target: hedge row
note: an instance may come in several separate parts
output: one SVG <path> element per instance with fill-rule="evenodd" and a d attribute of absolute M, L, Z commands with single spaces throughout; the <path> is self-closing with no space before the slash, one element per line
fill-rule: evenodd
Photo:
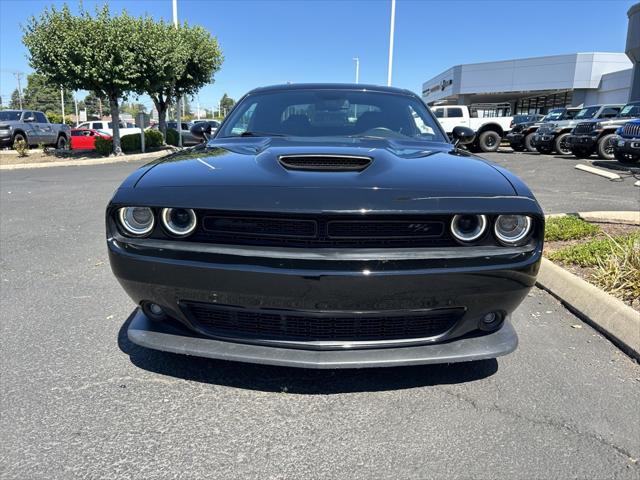
<path fill-rule="evenodd" d="M 126 153 L 141 152 L 141 138 L 139 134 L 130 134 L 121 137 L 121 147 L 123 152 Z M 162 145 L 162 134 L 157 130 L 145 130 L 145 149 L 158 147 Z M 107 156 L 113 151 L 113 143 L 111 139 L 107 140 L 102 138 L 97 138 L 95 142 L 96 151 L 100 154 Z M 167 143 L 173 145 L 177 145 L 177 131 L 173 130 L 167 130 Z M 173 133 L 175 137 L 175 144 L 170 142 L 173 138 L 170 139 L 170 133 Z"/>

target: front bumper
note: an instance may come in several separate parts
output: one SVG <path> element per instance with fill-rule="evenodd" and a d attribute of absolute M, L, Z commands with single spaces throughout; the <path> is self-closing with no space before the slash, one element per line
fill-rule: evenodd
<path fill-rule="evenodd" d="M 138 309 L 129 325 L 127 333 L 131 342 L 144 347 L 175 353 L 224 360 L 283 366 L 319 369 L 387 367 L 440 363 L 449 363 L 487 359 L 505 355 L 515 350 L 518 343 L 517 335 L 510 322 L 506 320 L 501 329 L 493 333 L 481 335 L 471 335 L 448 342 L 426 345 L 396 348 L 326 351 L 316 351 L 237 343 L 207 338 L 191 331 L 177 322 L 152 322 Z"/>
<path fill-rule="evenodd" d="M 523 147 L 525 146 L 524 141 L 525 135 L 520 133 L 510 133 L 506 135 L 506 139 L 509 143 L 511 147 L 517 147 L 515 148 Z"/>
<path fill-rule="evenodd" d="M 0 145 L 4 146 L 11 145 L 11 137 L 12 139 L 11 131 L 1 130 L 0 131 Z"/>
<path fill-rule="evenodd" d="M 536 133 L 533 138 L 532 145 L 537 148 L 541 148 L 552 149 L 556 146 L 554 145 L 556 134 L 552 132 L 542 134 Z"/>
<path fill-rule="evenodd" d="M 594 149 L 597 143 L 597 135 L 587 135 L 589 134 L 581 135 L 573 135 L 573 134 L 566 138 L 567 144 L 570 149 L 574 150 L 578 149 L 585 150 L 589 150 Z"/>
<path fill-rule="evenodd" d="M 168 241 L 161 245 L 152 245 L 148 239 L 136 242 L 114 235 L 107 239 L 112 270 L 123 287 L 137 305 L 146 300 L 160 305 L 172 317 L 180 321 L 179 325 L 151 324 L 140 311 L 129 329 L 129 337 L 134 343 L 162 350 L 243 361 L 321 368 L 355 367 L 463 361 L 494 357 L 508 353 L 517 346 L 516 336 L 507 319 L 497 332 L 487 334 L 477 329 L 480 319 L 489 312 L 500 312 L 508 318 L 534 285 L 541 257 L 541 245 L 509 249 L 498 247 L 490 251 L 456 248 L 456 255 L 466 251 L 464 258 L 433 249 L 423 252 L 411 251 L 398 258 L 397 251 L 348 256 L 347 248 L 337 252 L 292 251 L 280 249 L 264 249 L 217 246 L 182 245 L 182 250 L 172 251 Z M 288 345 L 206 336 L 184 309 L 185 301 L 265 310 L 284 309 L 294 312 L 398 312 L 460 307 L 465 312 L 448 331 L 433 338 L 393 343 L 373 342 L 361 348 L 353 346 L 358 342 L 345 342 L 344 346 L 324 349 L 302 343 Z"/>
<path fill-rule="evenodd" d="M 618 136 L 614 138 L 612 142 L 615 152 L 619 152 L 636 156 L 640 156 L 640 138 L 629 139 Z"/>

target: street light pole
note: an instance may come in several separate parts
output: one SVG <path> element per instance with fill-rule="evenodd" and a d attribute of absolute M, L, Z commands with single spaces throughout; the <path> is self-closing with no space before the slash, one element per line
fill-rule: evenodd
<path fill-rule="evenodd" d="M 355 74 L 355 83 L 358 84 L 359 82 L 359 66 L 360 60 L 359 62 L 359 57 L 353 57 L 353 59 L 355 62 L 356 67 Z"/>
<path fill-rule="evenodd" d="M 22 73 L 20 72 L 15 72 L 14 75 L 16 77 L 18 86 L 18 89 L 19 105 L 21 111 L 23 109 L 22 92 L 21 85 L 21 81 Z"/>
<path fill-rule="evenodd" d="M 65 117 L 64 98 L 64 91 L 62 85 L 60 90 L 61 96 L 61 105 L 62 121 L 63 125 L 65 122 Z"/>
<path fill-rule="evenodd" d="M 176 116 L 178 136 L 178 146 L 182 148 L 182 139 L 181 116 L 181 98 L 177 96 L 176 103 L 177 103 L 176 108 Z M 178 29 L 178 21 L 177 0 L 172 0 L 173 18 L 173 23 L 175 28 Z"/>
<path fill-rule="evenodd" d="M 393 53 L 394 40 L 395 20 L 395 8 L 396 0 L 391 0 L 391 8 L 390 31 L 389 47 L 388 64 L 388 71 L 387 86 L 391 86 L 392 80 L 392 75 Z"/>

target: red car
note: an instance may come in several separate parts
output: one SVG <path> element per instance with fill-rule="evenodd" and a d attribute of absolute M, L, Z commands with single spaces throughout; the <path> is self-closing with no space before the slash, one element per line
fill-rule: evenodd
<path fill-rule="evenodd" d="M 76 150 L 95 150 L 95 141 L 98 137 L 106 139 L 111 139 L 112 137 L 107 132 L 99 131 L 101 130 L 76 128 L 71 130 L 71 149 Z"/>

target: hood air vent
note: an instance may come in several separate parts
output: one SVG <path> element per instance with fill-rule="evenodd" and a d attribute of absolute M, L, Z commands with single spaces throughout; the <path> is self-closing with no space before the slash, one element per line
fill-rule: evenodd
<path fill-rule="evenodd" d="M 361 171 L 368 167 L 372 162 L 372 158 L 360 156 L 336 155 L 314 155 L 287 155 L 279 157 L 279 161 L 282 166 L 289 170 L 320 171 L 331 171 L 335 172 L 356 171 Z"/>

